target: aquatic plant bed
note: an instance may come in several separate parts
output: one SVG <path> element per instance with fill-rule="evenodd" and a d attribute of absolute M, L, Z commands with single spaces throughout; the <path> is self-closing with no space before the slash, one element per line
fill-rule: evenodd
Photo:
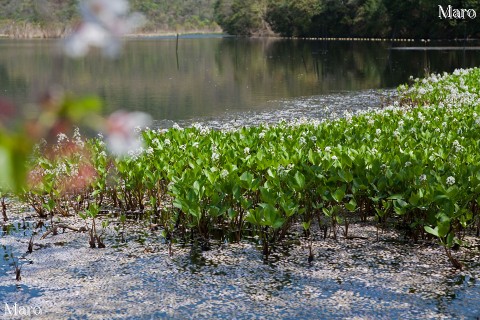
<path fill-rule="evenodd" d="M 146 145 L 130 152 L 128 157 L 112 157 L 105 146 L 117 143 L 99 138 L 84 141 L 77 130 L 72 139 L 62 134 L 54 147 L 40 145 L 32 161 L 28 188 L 18 196 L 35 210 L 36 219 L 44 221 L 43 239 L 32 239 L 31 265 L 23 264 L 21 281 L 40 281 L 50 273 L 67 277 L 64 269 L 45 270 L 53 256 L 59 259 L 54 265 L 87 263 L 89 277 L 99 278 L 96 289 L 81 288 L 77 296 L 89 296 L 88 290 L 94 290 L 99 299 L 89 298 L 85 303 L 99 303 L 100 318 L 109 307 L 108 287 L 116 301 L 151 301 L 144 314 L 138 308 L 132 316 L 189 317 L 194 310 L 204 314 L 232 315 L 234 302 L 249 297 L 238 317 L 251 318 L 247 310 L 254 309 L 254 316 L 307 317 L 314 315 L 344 318 L 355 315 L 377 317 L 376 309 L 393 317 L 450 317 L 461 314 L 468 318 L 478 316 L 478 243 L 480 228 L 478 205 L 480 190 L 480 90 L 480 69 L 469 69 L 413 81 L 411 86 L 401 86 L 398 100 L 382 109 L 324 121 L 307 120 L 249 127 L 214 130 L 200 124 L 187 128 L 176 126 L 167 130 L 147 129 L 141 132 Z M 86 305 L 75 307 L 81 299 L 62 300 L 72 287 L 58 279 L 59 289 L 65 290 L 50 307 L 57 305 L 82 315 L 90 312 Z M 468 292 L 456 299 L 444 300 L 446 288 L 439 285 L 452 280 Z M 171 291 L 174 295 L 173 306 L 162 311 L 156 301 L 165 299 Z M 210 286 L 219 292 L 217 300 L 207 301 L 205 293 Z M 131 227 L 140 228 L 141 238 L 127 238 Z M 289 289 L 277 275 L 285 274 L 294 289 Z M 128 294 L 136 286 L 146 299 Z M 53 245 L 32 250 L 46 241 L 52 241 Z M 188 272 L 192 272 L 197 285 L 187 285 L 191 278 Z M 128 273 L 127 277 L 116 280 L 113 274 Z M 186 261 L 179 270 L 173 266 L 176 261 Z M 249 280 L 244 288 L 238 284 L 239 278 Z M 129 310 L 122 308 L 118 317 L 129 315 Z M 75 277 L 80 273 L 74 269 L 67 272 Z M 248 285 L 258 290 L 252 297 Z M 126 264 L 110 267 L 126 258 Z M 288 255 L 281 254 L 289 243 Z M 71 240 L 57 240 L 67 235 Z M 7 235 L 1 242 L 13 239 Z M 268 283 L 276 288 L 271 292 Z"/>

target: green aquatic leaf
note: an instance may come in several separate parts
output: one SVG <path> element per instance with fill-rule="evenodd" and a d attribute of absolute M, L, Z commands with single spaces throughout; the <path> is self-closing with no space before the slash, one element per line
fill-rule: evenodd
<path fill-rule="evenodd" d="M 332 195 L 333 199 L 337 202 L 339 203 L 342 202 L 345 195 L 345 192 L 346 188 L 344 185 L 343 187 L 336 189 L 336 190 Z"/>
<path fill-rule="evenodd" d="M 300 190 L 304 188 L 305 186 L 305 177 L 301 172 L 297 171 L 295 174 L 294 179 L 296 184 L 297 190 Z"/>
<path fill-rule="evenodd" d="M 355 212 L 357 208 L 357 203 L 355 199 L 351 199 L 348 203 L 345 204 L 345 208 L 351 212 Z"/>

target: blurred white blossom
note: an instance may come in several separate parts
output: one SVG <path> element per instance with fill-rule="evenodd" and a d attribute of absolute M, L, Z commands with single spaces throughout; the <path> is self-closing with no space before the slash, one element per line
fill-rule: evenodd
<path fill-rule="evenodd" d="M 106 138 L 107 146 L 111 153 L 120 156 L 128 154 L 128 151 L 137 150 L 143 147 L 143 140 L 140 133 L 134 131 L 136 127 L 145 127 L 151 123 L 151 118 L 148 114 L 141 112 L 132 112 L 118 111 L 110 115 L 107 121 L 107 127 Z"/>
<path fill-rule="evenodd" d="M 82 17 L 82 21 L 77 27 L 75 31 L 68 37 L 64 43 L 64 50 L 67 55 L 73 57 L 81 57 L 86 55 L 91 47 L 97 47 L 103 50 L 103 53 L 108 56 L 114 57 L 119 53 L 121 46 L 121 37 L 144 24 L 145 18 L 139 13 L 129 13 L 130 9 L 128 1 L 124 0 L 84 0 L 80 2 L 80 12 Z"/>

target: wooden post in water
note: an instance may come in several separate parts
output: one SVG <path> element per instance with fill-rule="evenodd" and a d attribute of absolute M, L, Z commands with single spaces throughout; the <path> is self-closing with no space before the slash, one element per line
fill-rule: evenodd
<path fill-rule="evenodd" d="M 176 58 L 177 66 L 177 70 L 179 70 L 179 66 L 178 51 L 179 39 L 179 35 L 177 32 L 176 41 Z"/>

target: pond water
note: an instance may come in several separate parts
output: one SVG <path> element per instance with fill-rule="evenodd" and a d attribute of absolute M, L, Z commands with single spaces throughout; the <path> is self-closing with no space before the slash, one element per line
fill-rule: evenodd
<path fill-rule="evenodd" d="M 177 43 L 176 37 L 145 38 L 128 40 L 122 55 L 116 60 L 105 59 L 95 52 L 84 59 L 62 61 L 56 54 L 57 41 L 35 40 L 0 40 L 0 95 L 8 97 L 20 105 L 33 100 L 37 92 L 53 79 L 75 93 L 100 95 L 104 99 L 106 112 L 121 109 L 147 111 L 157 120 L 185 121 L 191 119 L 215 118 L 236 113 L 269 111 L 293 105 L 307 97 L 327 96 L 335 94 L 362 92 L 369 90 L 393 88 L 408 81 L 409 76 L 422 76 L 427 72 L 451 71 L 459 67 L 470 67 L 480 65 L 477 43 L 438 43 L 331 41 L 260 38 L 252 39 L 217 36 L 182 36 Z"/>

